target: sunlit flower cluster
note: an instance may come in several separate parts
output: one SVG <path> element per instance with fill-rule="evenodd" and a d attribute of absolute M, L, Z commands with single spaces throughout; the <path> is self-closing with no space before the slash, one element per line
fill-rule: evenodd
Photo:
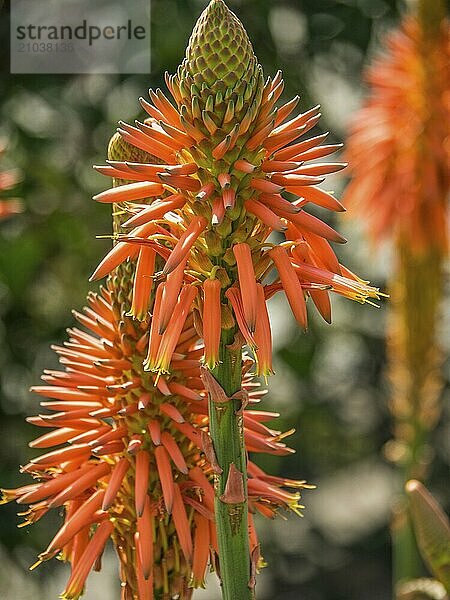
<path fill-rule="evenodd" d="M 218 558 L 214 500 L 225 503 L 238 528 L 248 493 L 249 542 L 251 557 L 250 587 L 261 561 L 252 516 L 257 511 L 270 518 L 281 508 L 299 512 L 300 490 L 306 483 L 267 475 L 250 459 L 247 463 L 248 479 L 233 462 L 227 465 L 226 484 L 219 496 L 218 479 L 223 475 L 210 434 L 213 422 L 207 405 L 239 404 L 237 415 L 244 453 L 290 454 L 282 433 L 264 424 L 277 415 L 254 408 L 263 393 L 254 377 L 272 374 L 272 336 L 266 301 L 282 289 L 300 327 L 307 328 L 307 304 L 313 303 L 326 321 L 331 321 L 330 290 L 360 303 L 379 297 L 379 292 L 339 263 L 330 243 L 346 242 L 338 232 L 307 210 L 310 205 L 339 212 L 344 208 L 332 194 L 318 187 L 325 175 L 343 169 L 343 163 L 320 161 L 340 148 L 337 144 L 324 144 L 326 134 L 300 139 L 319 122 L 318 106 L 292 117 L 300 98 L 278 105 L 284 87 L 280 72 L 265 81 L 243 26 L 221 0 L 212 0 L 194 29 L 184 60 L 174 75 L 165 77 L 171 99 L 158 89 L 140 101 L 149 118 L 131 125 L 122 123 L 110 144 L 108 164 L 95 168 L 114 179 L 114 186 L 94 198 L 113 205 L 115 245 L 92 274 L 92 280 L 108 276 L 106 289 L 88 297 L 88 307 L 76 317 L 84 329 L 70 329 L 68 342 L 55 349 L 65 370 L 44 372 L 45 385 L 33 389 L 50 400 L 40 403 L 48 411 L 29 421 L 52 430 L 31 443 L 36 449 L 61 446 L 34 459 L 22 470 L 33 475 L 37 482 L 15 490 L 4 490 L 4 499 L 31 505 L 25 513 L 25 524 L 39 520 L 50 508 L 65 506 L 65 522 L 38 562 L 59 555 L 72 563 L 72 573 L 62 598 L 73 600 L 81 595 L 88 572 L 98 566 L 107 539 L 112 538 L 121 563 L 122 600 L 190 598 L 194 586 L 202 585 L 208 563 L 217 568 Z M 230 399 L 215 377 L 224 351 L 234 351 L 232 369 L 239 374 L 239 388 Z M 243 346 L 251 354 L 240 360 Z"/>
<path fill-rule="evenodd" d="M 342 243 L 346 240 L 327 224 L 306 210 L 311 205 L 338 212 L 344 209 L 332 194 L 317 187 L 328 173 L 339 171 L 345 164 L 333 162 L 309 162 L 333 154 L 341 145 L 323 144 L 326 134 L 299 141 L 320 120 L 319 106 L 289 119 L 299 101 L 298 97 L 277 107 L 284 85 L 280 72 L 265 82 L 247 39 L 242 54 L 250 58 L 239 61 L 227 48 L 232 35 L 237 46 L 244 45 L 241 23 L 231 18 L 222 1 L 210 4 L 194 30 L 186 57 L 176 74 L 165 77 L 173 102 L 160 90 L 150 92 L 151 103 L 141 97 L 141 104 L 149 116 L 145 121 L 129 125 L 121 123 L 118 133 L 131 145 L 157 158 L 157 165 L 144 162 L 111 161 L 105 166 L 96 167 L 99 172 L 130 183 L 99 193 L 95 198 L 98 202 L 119 203 L 129 215 L 117 235 L 118 242 L 93 274 L 92 279 L 100 279 L 127 259 L 138 258 L 138 272 L 134 290 L 133 313 L 141 318 L 147 311 L 153 277 L 157 300 L 155 335 L 151 337 L 146 369 L 166 373 L 182 321 L 191 310 L 197 312 L 205 332 L 205 363 L 213 367 L 217 359 L 217 343 L 230 310 L 246 343 L 255 351 L 258 375 L 268 375 L 271 371 L 271 338 L 265 301 L 278 291 L 283 289 L 296 319 L 303 329 L 307 326 L 306 300 L 310 297 L 325 320 L 331 321 L 329 290 L 360 302 L 378 297 L 378 292 L 339 263 L 329 242 Z M 276 231 L 286 240 L 277 244 L 268 238 Z M 219 24 L 224 20 L 229 28 L 223 40 Z M 162 259 L 163 267 L 155 274 L 155 255 Z M 231 79 L 229 85 L 223 78 L 225 74 Z M 225 313 L 225 322 L 216 316 Z"/>

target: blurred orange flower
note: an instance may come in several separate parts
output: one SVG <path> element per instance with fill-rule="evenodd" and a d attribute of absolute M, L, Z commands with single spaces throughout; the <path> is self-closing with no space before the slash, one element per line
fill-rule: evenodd
<path fill-rule="evenodd" d="M 353 178 L 345 193 L 345 201 L 351 207 L 354 214 L 362 215 L 374 243 L 378 244 L 383 237 L 398 237 L 417 253 L 434 246 L 445 253 L 448 249 L 448 199 L 450 180 L 450 31 L 447 20 L 430 36 L 416 18 L 408 17 L 404 22 L 400 30 L 392 32 L 385 40 L 385 51 L 368 70 L 366 77 L 370 93 L 363 107 L 355 116 L 348 140 L 346 154 L 350 164 Z"/>

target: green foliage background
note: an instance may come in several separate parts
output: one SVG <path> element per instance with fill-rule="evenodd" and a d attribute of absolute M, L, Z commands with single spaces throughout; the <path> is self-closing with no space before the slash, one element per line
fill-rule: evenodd
<path fill-rule="evenodd" d="M 0 135 L 8 139 L 8 153 L 1 167 L 18 166 L 24 177 L 16 192 L 24 199 L 25 213 L 0 224 L 0 424 L 1 453 L 0 480 L 2 487 L 14 487 L 26 481 L 16 468 L 34 454 L 26 445 L 36 434 L 23 418 L 38 411 L 38 399 L 28 392 L 29 386 L 38 382 L 42 369 L 57 367 L 50 345 L 64 340 L 65 328 L 74 324 L 69 310 L 81 307 L 89 287 L 87 279 L 109 244 L 94 237 L 111 231 L 109 208 L 93 203 L 90 196 L 109 186 L 107 180 L 93 171 L 90 165 L 104 162 L 107 143 L 119 119 L 131 120 L 140 115 L 137 99 L 149 87 L 163 86 L 164 71 L 174 72 L 183 54 L 191 28 L 206 2 L 190 0 L 152 0 L 152 73 L 146 76 L 9 75 L 9 54 L 3 50 L 0 57 Z M 383 444 L 391 437 L 387 408 L 388 388 L 383 373 L 385 357 L 384 338 L 385 306 L 378 310 L 337 300 L 334 304 L 334 324 L 330 328 L 314 317 L 306 335 L 296 329 L 282 301 L 272 306 L 275 325 L 277 375 L 271 380 L 272 390 L 265 403 L 282 413 L 278 429 L 298 428 L 290 443 L 298 451 L 292 458 L 266 460 L 264 466 L 282 475 L 305 478 L 319 486 L 317 491 L 305 493 L 305 519 L 260 523 L 264 554 L 269 564 L 260 581 L 259 598 L 291 600 L 382 600 L 390 597 L 389 505 L 397 486 L 392 468 L 382 459 Z M 286 100 L 299 92 L 302 110 L 320 102 L 324 105 L 320 129 L 331 131 L 330 139 L 342 141 L 349 118 L 364 92 L 360 71 L 377 48 L 381 35 L 398 20 L 400 7 L 392 0 L 229 0 L 229 5 L 244 22 L 266 74 L 284 70 Z M 0 512 L 0 543 L 3 558 L 0 573 L 11 583 L 23 577 L 36 597 L 52 599 L 43 591 L 60 566 L 55 560 L 29 575 L 25 571 L 51 537 L 59 519 L 55 515 L 27 530 L 17 530 L 16 507 L 7 505 Z M 348 246 L 340 250 L 348 266 L 385 289 L 392 259 L 388 248 L 367 249 L 360 227 L 347 217 L 338 226 L 350 237 Z M 448 409 L 435 434 L 436 457 L 432 473 L 432 489 L 447 503 L 445 480 L 450 460 Z M 27 587 L 15 592 L 12 584 L 0 585 L 0 599 L 28 598 Z M 8 5 L 3 4 L 0 27 L 2 48 L 8 48 Z M 345 184 L 343 177 L 331 183 L 337 189 Z M 14 575 L 5 565 L 13 565 L 19 574 Z"/>

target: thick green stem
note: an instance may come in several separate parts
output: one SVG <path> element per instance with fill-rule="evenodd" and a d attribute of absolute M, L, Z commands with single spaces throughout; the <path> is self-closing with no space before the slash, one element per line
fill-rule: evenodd
<path fill-rule="evenodd" d="M 441 353 L 436 341 L 436 325 L 442 290 L 442 258 L 439 252 L 432 248 L 424 254 L 414 254 L 403 241 L 398 244 L 399 259 L 395 282 L 392 286 L 392 308 L 390 328 L 390 372 L 393 389 L 391 409 L 394 419 L 396 442 L 401 452 L 398 464 L 401 488 L 398 506 L 394 512 L 391 529 L 393 556 L 393 582 L 395 590 L 406 581 L 421 577 L 425 572 L 408 513 L 408 503 L 403 492 L 404 485 L 410 479 L 426 480 L 431 455 L 431 434 L 438 419 L 441 409 L 440 395 L 441 385 L 439 370 L 441 363 Z"/>
<path fill-rule="evenodd" d="M 399 586 L 406 581 L 416 579 L 424 575 L 424 565 L 418 547 L 409 511 L 409 502 L 404 496 L 395 507 L 391 527 L 393 566 L 393 576 L 394 588 L 398 590 Z M 420 424 L 417 420 L 411 424 L 411 428 L 414 432 L 409 447 L 409 458 L 403 468 L 403 475 L 401 481 L 403 488 L 407 481 L 418 476 L 425 477 L 423 453 L 427 443 L 427 437 Z"/>
<path fill-rule="evenodd" d="M 438 35 L 446 15 L 446 4 L 445 0 L 418 0 L 417 5 L 417 15 L 422 28 L 427 37 L 434 41 L 434 37 Z"/>
<path fill-rule="evenodd" d="M 220 575 L 222 583 L 223 600 L 245 600 L 254 598 L 253 590 L 249 587 L 250 573 L 250 563 L 248 531 L 247 471 L 245 449 L 244 445 L 242 416 L 238 414 L 242 401 L 232 399 L 226 402 L 218 402 L 209 397 L 210 432 L 218 464 L 222 470 L 221 474 L 216 476 L 215 495 L 215 513 L 220 559 Z M 213 370 L 213 375 L 228 397 L 241 389 L 242 371 L 242 353 L 241 348 L 231 350 L 229 345 L 234 341 L 234 330 L 222 330 L 220 354 L 220 364 Z M 231 464 L 242 474 L 245 501 L 232 503 L 224 496 Z"/>
<path fill-rule="evenodd" d="M 398 589 L 399 585 L 407 581 L 419 578 L 424 572 L 423 563 L 418 550 L 406 499 L 401 499 L 395 508 L 391 525 L 392 548 L 393 570 L 393 581 L 395 593 Z"/>

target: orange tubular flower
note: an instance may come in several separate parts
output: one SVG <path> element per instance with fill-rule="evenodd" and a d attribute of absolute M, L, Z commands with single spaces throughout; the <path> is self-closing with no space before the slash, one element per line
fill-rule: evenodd
<path fill-rule="evenodd" d="M 297 321 L 304 330 L 307 324 L 306 305 L 302 287 L 287 253 L 283 247 L 276 247 L 270 250 L 270 255 L 277 268 L 282 284 L 287 296 L 290 306 Z"/>
<path fill-rule="evenodd" d="M 272 364 L 272 339 L 270 323 L 263 286 L 257 283 L 257 307 L 258 315 L 256 329 L 254 335 L 256 346 L 256 365 L 257 367 L 256 374 L 264 376 L 265 379 L 273 373 Z"/>
<path fill-rule="evenodd" d="M 131 315 L 140 320 L 144 320 L 147 316 L 150 296 L 150 292 L 152 287 L 152 279 L 155 269 L 156 252 L 152 248 L 142 247 L 139 252 L 136 269 L 133 294 L 133 302 L 131 310 Z"/>
<path fill-rule="evenodd" d="M 160 373 L 168 373 L 171 360 L 189 312 L 198 290 L 194 287 L 185 286 L 182 290 L 177 304 L 175 307 L 171 322 L 168 328 L 162 334 L 155 360 L 150 369 Z"/>
<path fill-rule="evenodd" d="M 135 226 L 132 231 L 117 230 L 124 262 L 134 247 L 150 247 L 159 255 L 154 287 L 140 290 L 141 283 L 136 279 L 133 294 L 152 296 L 157 288 L 145 368 L 157 374 L 157 387 L 165 384 L 160 375 L 170 375 L 176 360 L 176 344 L 181 342 L 184 321 L 204 338 L 204 350 L 197 345 L 197 357 L 217 373 L 230 361 L 222 357 L 225 348 L 241 348 L 241 335 L 256 357 L 256 373 L 265 377 L 272 372 L 270 324 L 264 302 L 279 290 L 284 289 L 296 318 L 304 329 L 307 325 L 307 301 L 310 296 L 325 320 L 331 321 L 329 290 L 358 301 L 379 297 L 379 291 L 341 267 L 329 243 L 345 243 L 345 239 L 328 225 L 305 210 L 308 204 L 340 212 L 344 207 L 333 195 L 316 187 L 327 173 L 339 171 L 345 165 L 335 162 L 307 163 L 334 153 L 341 145 L 323 145 L 325 135 L 298 140 L 318 123 L 319 106 L 290 118 L 298 99 L 276 106 L 283 90 L 281 72 L 264 83 L 261 71 L 243 27 L 221 0 L 212 0 L 195 27 L 184 61 L 175 75 L 165 77 L 173 102 L 160 90 L 150 92 L 150 101 L 140 99 L 148 118 L 134 127 L 121 123 L 116 139 L 133 150 L 133 161 L 121 156 L 98 170 L 119 180 L 134 182 L 100 194 L 100 200 L 117 201 L 131 214 L 124 227 Z M 231 483 L 226 476 L 232 472 L 237 486 L 244 466 L 240 458 L 222 462 L 218 498 L 224 503 Z M 259 451 L 266 446 L 258 429 L 247 432 L 247 450 Z M 287 243 L 274 249 L 266 240 L 273 231 L 283 232 Z M 173 488 L 166 482 L 164 496 L 171 505 Z M 159 463 L 165 462 L 167 448 L 158 449 Z M 187 423 L 179 423 L 191 440 L 194 436 Z M 229 59 L 229 45 L 239 49 L 233 60 Z M 107 267 L 102 266 L 95 276 L 104 275 Z M 154 224 L 156 231 L 138 229 Z M 115 258 L 109 262 L 112 269 L 119 265 Z M 280 278 L 272 280 L 275 266 Z M 201 286 L 203 294 L 194 293 Z M 220 456 L 222 451 L 212 444 Z M 213 437 L 216 424 L 211 425 Z"/>
<path fill-rule="evenodd" d="M 221 282 L 217 279 L 207 279 L 203 284 L 204 299 L 203 318 L 203 335 L 205 347 L 205 363 L 211 370 L 217 365 L 219 358 L 219 349 L 221 330 Z"/>
<path fill-rule="evenodd" d="M 201 217 L 194 217 L 184 233 L 181 236 L 175 248 L 174 248 L 164 266 L 162 273 L 165 275 L 169 275 L 187 256 L 195 241 L 205 228 L 207 223 L 205 218 L 200 216 Z"/>
<path fill-rule="evenodd" d="M 250 332 L 253 334 L 256 328 L 257 314 L 257 299 L 258 295 L 250 248 L 248 244 L 244 243 L 233 245 L 233 250 L 236 260 L 238 272 L 238 276 L 245 319 Z"/>
<path fill-rule="evenodd" d="M 22 204 L 19 199 L 11 199 L 7 201 L 4 200 L 0 200 L 0 220 L 5 219 L 15 214 L 22 212 Z"/>

